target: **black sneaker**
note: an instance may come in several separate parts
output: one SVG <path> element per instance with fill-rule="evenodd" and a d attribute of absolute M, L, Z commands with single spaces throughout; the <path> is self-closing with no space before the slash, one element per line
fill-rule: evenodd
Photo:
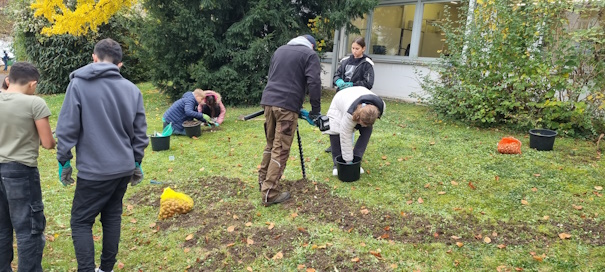
<path fill-rule="evenodd" d="M 327 153 L 331 153 L 332 151 L 332 149 L 330 145 L 329 147 L 325 149 L 326 154 Z"/>
<path fill-rule="evenodd" d="M 281 203 L 289 199 L 290 197 L 290 193 L 288 192 L 282 192 L 272 200 L 271 199 L 268 201 L 263 203 L 264 206 L 267 207 L 273 204 L 276 204 Z"/>

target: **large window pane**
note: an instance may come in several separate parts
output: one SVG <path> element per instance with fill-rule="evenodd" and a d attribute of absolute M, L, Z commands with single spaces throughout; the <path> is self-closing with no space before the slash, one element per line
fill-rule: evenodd
<path fill-rule="evenodd" d="M 445 43 L 445 34 L 439 29 L 439 24 L 449 17 L 453 22 L 459 22 L 459 18 L 461 10 L 460 7 L 461 6 L 460 2 L 452 1 L 452 2 L 429 4 L 425 4 L 422 21 L 422 28 L 418 55 L 421 57 L 440 57 L 441 52 L 447 53 L 447 47 Z M 444 10 L 448 10 L 447 14 Z"/>
<path fill-rule="evenodd" d="M 353 40 L 358 37 L 365 37 L 367 30 L 367 21 L 365 15 L 364 18 L 359 18 L 352 21 L 352 24 L 356 26 L 360 30 L 360 34 L 354 33 L 356 34 L 350 33 L 348 35 L 348 39 L 346 52 L 351 53 L 351 45 Z M 369 53 L 367 47 L 365 53 L 367 54 Z M 366 43 L 367 45 L 367 40 Z"/>
<path fill-rule="evenodd" d="M 397 6 L 391 6 L 379 7 L 374 10 L 371 32 L 371 48 L 366 48 L 366 53 L 384 55 L 394 55 L 405 56 L 409 55 L 409 50 L 411 39 L 412 28 L 414 20 L 415 5 L 399 5 Z"/>

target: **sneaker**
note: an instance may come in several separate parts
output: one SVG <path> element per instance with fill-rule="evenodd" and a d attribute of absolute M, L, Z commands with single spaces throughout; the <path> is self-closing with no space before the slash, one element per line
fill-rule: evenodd
<path fill-rule="evenodd" d="M 336 167 L 334 167 L 332 173 L 333 176 L 337 176 L 338 175 L 338 171 Z"/>
<path fill-rule="evenodd" d="M 363 168 L 361 166 L 360 168 L 360 174 L 364 174 L 365 172 Z"/>
<path fill-rule="evenodd" d="M 329 147 L 325 149 L 326 154 L 327 153 L 331 153 L 332 151 L 331 146 L 329 146 Z"/>
<path fill-rule="evenodd" d="M 95 268 L 95 272 L 106 272 L 104 271 L 99 268 Z M 110 272 L 115 272 L 113 270 Z"/>
<path fill-rule="evenodd" d="M 271 206 L 269 205 L 281 203 L 289 199 L 290 197 L 290 193 L 288 192 L 282 192 L 272 200 L 266 201 L 268 202 L 263 202 L 263 205 L 266 207 Z"/>

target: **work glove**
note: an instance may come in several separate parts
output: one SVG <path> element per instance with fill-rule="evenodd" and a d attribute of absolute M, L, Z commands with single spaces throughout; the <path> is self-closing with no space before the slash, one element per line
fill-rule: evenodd
<path fill-rule="evenodd" d="M 345 83 L 344 84 L 343 90 L 344 88 L 353 87 L 353 82 L 347 82 Z"/>
<path fill-rule="evenodd" d="M 310 113 L 306 110 L 305 109 L 301 109 L 299 115 L 299 117 L 307 121 L 310 125 L 315 126 L 315 125 L 314 118 L 313 120 L 310 116 Z"/>
<path fill-rule="evenodd" d="M 72 177 L 72 168 L 69 161 L 62 163 L 59 160 L 58 165 L 58 169 L 59 179 L 61 183 L 65 186 L 73 184 L 75 182 L 73 178 Z"/>
<path fill-rule="evenodd" d="M 138 184 L 143 180 L 144 176 L 141 166 L 139 162 L 135 162 L 135 169 L 130 181 L 131 185 L 134 186 Z"/>
<path fill-rule="evenodd" d="M 340 79 L 339 78 L 336 82 L 335 81 L 336 85 L 339 89 L 343 89 L 345 84 L 344 80 Z"/>

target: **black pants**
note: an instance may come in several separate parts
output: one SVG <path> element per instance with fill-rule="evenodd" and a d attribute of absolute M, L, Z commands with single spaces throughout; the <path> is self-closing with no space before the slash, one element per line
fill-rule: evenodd
<path fill-rule="evenodd" d="M 372 126 L 367 127 L 363 127 L 359 126 L 358 130 L 359 130 L 360 135 L 354 145 L 353 154 L 354 156 L 358 156 L 362 159 L 369 142 L 373 130 Z M 336 157 L 342 154 L 340 142 L 340 135 L 330 135 L 330 139 L 331 149 L 333 160 L 333 165 L 336 166 Z"/>
<path fill-rule="evenodd" d="M 221 112 L 221 108 L 218 105 L 214 107 L 214 114 L 212 114 L 212 108 L 207 105 L 203 105 L 202 109 L 202 113 L 207 115 L 212 118 L 215 118 L 219 116 Z"/>
<path fill-rule="evenodd" d="M 116 179 L 101 181 L 86 180 L 78 177 L 77 180 L 71 213 L 71 219 L 72 237 L 78 265 L 78 271 L 89 272 L 94 271 L 95 267 L 95 259 L 94 244 L 92 232 L 92 227 L 98 214 L 102 214 L 100 220 L 102 224 L 103 232 L 103 242 L 100 268 L 104 271 L 112 271 L 115 264 L 120 238 L 121 226 L 122 204 L 123 198 L 130 180 L 131 176 Z"/>

